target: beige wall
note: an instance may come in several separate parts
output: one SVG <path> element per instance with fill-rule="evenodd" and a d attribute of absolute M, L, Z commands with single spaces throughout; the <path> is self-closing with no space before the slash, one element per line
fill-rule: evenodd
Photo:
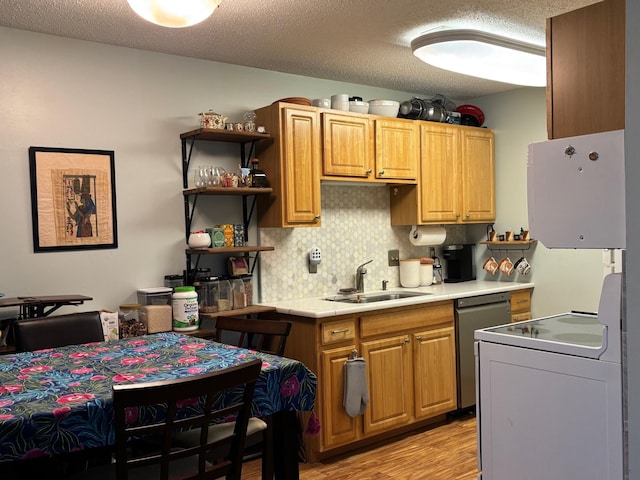
<path fill-rule="evenodd" d="M 184 267 L 184 230 L 180 172 L 180 133 L 198 127 L 197 113 L 211 108 L 239 121 L 244 111 L 254 109 L 288 96 L 323 97 L 343 92 L 370 98 L 408 99 L 411 94 L 129 49 L 96 44 L 0 27 L 0 93 L 3 122 L 0 134 L 2 228 L 0 232 L 0 291 L 10 296 L 80 293 L 95 297 L 86 308 L 116 309 L 119 304 L 133 302 L 137 288 L 161 285 L 164 274 L 181 272 Z M 115 150 L 119 249 L 33 254 L 28 155 L 29 146 Z M 543 138 L 544 95 L 540 92 L 527 89 L 477 100 L 488 116 L 487 124 L 497 129 L 498 193 L 498 226 L 518 226 L 527 220 L 523 186 L 517 187 L 515 179 L 523 185 L 527 142 Z M 574 252 L 547 252 L 539 244 L 534 255 L 536 290 L 533 307 L 540 313 L 571 308 L 593 308 L 590 298 L 585 301 L 584 291 L 597 292 L 598 281 L 581 269 L 592 260 L 574 259 Z M 356 229 L 335 251 L 320 244 L 324 251 L 323 269 L 332 288 L 350 283 L 357 264 L 376 256 L 369 284 L 372 288 L 394 273 L 384 269 L 386 250 L 396 243 L 403 250 L 409 229 L 400 227 L 383 233 L 385 241 L 349 251 L 349 242 L 363 233 Z M 241 212 L 237 201 L 214 198 L 201 199 L 194 226 L 203 227 L 216 223 L 236 222 Z M 237 146 L 204 144 L 194 152 L 192 164 L 211 163 L 234 169 L 237 165 Z M 303 256 L 316 240 L 311 236 L 308 242 L 294 247 L 295 264 L 303 275 L 307 267 Z M 482 239 L 483 226 L 468 231 L 452 231 L 452 238 Z M 386 206 L 375 206 L 375 218 L 384 229 Z M 579 270 L 573 274 L 557 273 L 558 265 L 568 265 Z M 344 270 L 329 269 L 331 259 L 343 259 Z M 373 197 L 385 200 L 376 187 L 354 187 L 368 190 Z M 568 294 L 566 286 L 578 284 L 584 294 Z M 287 258 L 288 246 L 279 240 L 278 254 Z M 293 238 L 298 232 L 279 234 Z M 437 92 L 421 92 L 426 97 Z"/>
<path fill-rule="evenodd" d="M 529 143 L 547 140 L 545 88 L 523 88 L 502 94 L 473 99 L 473 103 L 481 107 L 487 118 L 486 124 L 495 130 L 497 218 L 495 229 L 502 232 L 510 227 L 516 229 L 528 225 L 527 214 L 526 177 L 527 147 Z M 572 310 L 597 311 L 603 272 L 601 250 L 565 250 L 549 249 L 539 242 L 525 254 L 533 263 L 532 278 L 536 285 L 533 298 L 532 312 L 534 316 L 542 316 Z"/>

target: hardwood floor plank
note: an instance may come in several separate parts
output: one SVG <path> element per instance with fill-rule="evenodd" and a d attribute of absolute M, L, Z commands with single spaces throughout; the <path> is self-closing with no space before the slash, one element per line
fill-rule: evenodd
<path fill-rule="evenodd" d="M 405 435 L 378 445 L 316 463 L 300 465 L 300 476 L 301 480 L 454 480 L 476 480 L 478 475 L 477 462 L 476 421 L 474 416 L 468 415 L 453 420 L 447 424 L 410 434 Z M 261 480 L 260 459 L 243 465 L 242 480 Z"/>

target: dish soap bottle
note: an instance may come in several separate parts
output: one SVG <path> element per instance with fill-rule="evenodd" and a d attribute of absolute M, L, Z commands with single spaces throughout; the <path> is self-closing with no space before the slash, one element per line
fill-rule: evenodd
<path fill-rule="evenodd" d="M 259 159 L 255 158 L 251 160 L 252 168 L 247 177 L 247 186 L 260 188 L 264 188 L 269 187 L 269 183 L 266 174 L 263 170 L 259 169 Z"/>

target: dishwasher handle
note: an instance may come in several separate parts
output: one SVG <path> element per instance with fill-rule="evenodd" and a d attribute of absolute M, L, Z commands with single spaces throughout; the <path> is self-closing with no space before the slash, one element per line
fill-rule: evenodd
<path fill-rule="evenodd" d="M 494 303 L 498 303 L 502 302 L 509 301 L 511 296 L 510 292 L 501 292 L 492 294 L 482 295 L 471 297 L 467 297 L 456 300 L 455 305 L 456 309 L 460 309 Z"/>

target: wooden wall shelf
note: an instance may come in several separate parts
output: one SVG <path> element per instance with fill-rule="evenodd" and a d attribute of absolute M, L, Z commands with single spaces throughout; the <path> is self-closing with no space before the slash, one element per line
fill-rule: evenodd
<path fill-rule="evenodd" d="M 483 241 L 479 243 L 485 245 L 491 250 L 512 249 L 527 249 L 527 250 L 537 243 L 537 240 L 520 240 L 518 241 Z"/>

